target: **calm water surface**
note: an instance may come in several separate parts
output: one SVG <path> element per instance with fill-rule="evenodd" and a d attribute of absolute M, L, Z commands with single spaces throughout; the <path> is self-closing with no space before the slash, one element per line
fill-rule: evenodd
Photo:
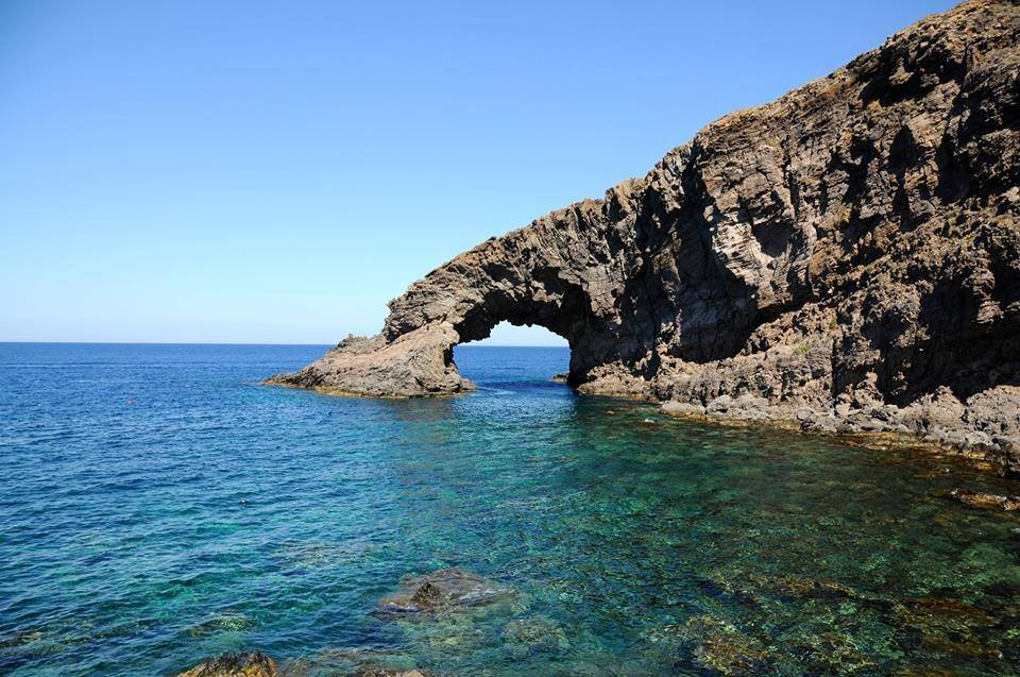
<path fill-rule="evenodd" d="M 878 452 L 780 431 L 700 425 L 670 420 L 648 405 L 577 396 L 547 378 L 566 369 L 567 349 L 458 348 L 457 363 L 483 389 L 454 399 L 409 402 L 344 399 L 254 385 L 257 379 L 316 359 L 324 347 L 0 344 L 0 673 L 16 675 L 169 675 L 227 649 L 260 648 L 285 662 L 292 674 L 328 674 L 367 661 L 457 675 L 884 674 L 941 668 L 952 674 L 1018 674 L 1020 658 L 1020 516 L 978 511 L 949 503 L 938 494 L 955 486 L 1018 494 L 1020 485 L 980 474 L 951 461 L 907 451 Z M 373 610 L 402 577 L 456 565 L 512 587 L 516 593 L 497 604 L 426 619 L 384 617 Z"/>

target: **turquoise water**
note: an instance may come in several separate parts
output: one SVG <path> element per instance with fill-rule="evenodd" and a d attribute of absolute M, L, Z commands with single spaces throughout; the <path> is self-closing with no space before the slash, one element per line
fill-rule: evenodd
<path fill-rule="evenodd" d="M 324 351 L 320 346 L 0 345 L 0 673 L 21 676 L 171 674 L 226 649 L 259 648 L 280 660 L 289 674 L 331 674 L 367 661 L 452 675 L 880 674 L 941 668 L 953 674 L 1017 674 L 1020 665 L 1020 515 L 973 510 L 947 501 L 940 493 L 955 487 L 1019 494 L 1020 485 L 979 473 L 959 463 L 910 450 L 878 451 L 775 430 L 701 425 L 668 419 L 648 405 L 578 396 L 547 378 L 566 369 L 567 349 L 457 348 L 458 364 L 483 389 L 454 399 L 400 402 L 345 399 L 254 385 L 259 378 L 309 362 Z M 456 566 L 512 588 L 515 593 L 486 606 L 425 617 L 380 615 L 376 602 L 396 590 L 400 577 Z"/>

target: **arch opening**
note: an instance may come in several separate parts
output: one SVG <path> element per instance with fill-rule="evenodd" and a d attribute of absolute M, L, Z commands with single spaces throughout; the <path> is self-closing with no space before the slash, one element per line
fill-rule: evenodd
<path fill-rule="evenodd" d="M 515 323 L 505 320 L 496 324 L 486 337 L 462 342 L 460 345 L 503 347 L 555 347 L 566 348 L 570 346 L 566 338 L 541 325 L 513 324 Z"/>
<path fill-rule="evenodd" d="M 548 328 L 538 325 L 515 324 L 509 321 L 503 321 L 496 324 L 484 338 L 461 342 L 452 348 L 454 361 L 460 374 L 482 388 L 492 388 L 510 390 L 563 387 L 569 370 L 571 353 L 568 341 Z"/>

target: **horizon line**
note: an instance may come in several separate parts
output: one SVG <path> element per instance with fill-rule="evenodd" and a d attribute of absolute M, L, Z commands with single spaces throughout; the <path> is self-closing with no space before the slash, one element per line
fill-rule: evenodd
<path fill-rule="evenodd" d="M 227 346 L 333 346 L 338 344 L 334 342 L 325 343 L 311 342 L 208 342 L 184 341 L 48 341 L 0 340 L 0 345 L 13 345 L 17 344 L 40 345 L 176 345 L 209 346 L 214 345 Z M 467 346 L 481 348 L 505 348 L 509 347 L 518 348 L 554 348 L 569 347 L 568 345 L 556 344 L 527 344 L 523 345 L 511 344 L 481 344 L 475 341 L 456 344 L 453 348 Z"/>

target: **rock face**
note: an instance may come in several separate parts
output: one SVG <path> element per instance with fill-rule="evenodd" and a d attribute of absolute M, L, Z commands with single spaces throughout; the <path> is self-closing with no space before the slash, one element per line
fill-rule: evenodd
<path fill-rule="evenodd" d="M 750 411 L 749 418 L 797 418 L 808 428 L 906 431 L 990 450 L 1020 472 L 1020 36 L 1020 4 L 1006 0 L 972 0 L 894 35 L 882 47 L 770 104 L 725 116 L 667 155 L 643 178 L 624 181 L 602 199 L 579 202 L 455 257 L 393 300 L 381 334 L 371 339 L 348 338 L 311 366 L 268 382 L 369 396 L 412 396 L 456 393 L 473 387 L 456 372 L 452 346 L 486 337 L 498 322 L 541 325 L 566 338 L 571 348 L 569 383 L 584 393 L 635 395 L 709 410 L 722 396 L 744 405 L 722 411 Z"/>

